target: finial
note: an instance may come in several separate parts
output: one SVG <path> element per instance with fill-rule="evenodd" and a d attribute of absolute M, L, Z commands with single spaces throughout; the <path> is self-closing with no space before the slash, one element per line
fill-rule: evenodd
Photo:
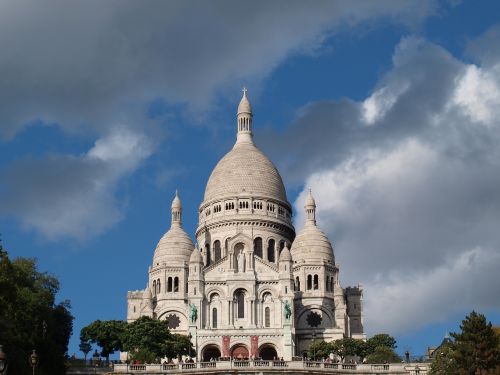
<path fill-rule="evenodd" d="M 247 97 L 246 96 L 247 91 L 248 91 L 246 87 L 244 86 L 242 90 L 243 94 L 243 96 Z"/>

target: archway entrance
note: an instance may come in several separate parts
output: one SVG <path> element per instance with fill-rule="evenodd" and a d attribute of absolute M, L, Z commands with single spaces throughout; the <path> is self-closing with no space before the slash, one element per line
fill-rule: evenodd
<path fill-rule="evenodd" d="M 209 362 L 211 358 L 218 359 L 221 355 L 221 353 L 219 348 L 215 345 L 208 345 L 203 349 L 202 354 L 202 360 L 205 362 Z"/>
<path fill-rule="evenodd" d="M 269 360 L 278 359 L 277 353 L 275 347 L 269 344 L 268 344 L 261 346 L 261 347 L 259 351 L 259 356 L 264 360 Z"/>
<path fill-rule="evenodd" d="M 249 352 L 246 346 L 242 344 L 237 344 L 239 345 L 235 345 L 232 349 L 231 354 L 233 358 L 242 359 L 248 358 L 249 356 Z"/>

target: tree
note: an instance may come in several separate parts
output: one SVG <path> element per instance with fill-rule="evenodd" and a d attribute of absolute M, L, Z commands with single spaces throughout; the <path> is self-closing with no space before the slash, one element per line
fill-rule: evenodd
<path fill-rule="evenodd" d="M 138 360 L 142 362 L 153 362 L 157 359 L 166 356 L 168 351 L 171 353 L 173 349 L 169 346 L 168 342 L 172 340 L 167 321 L 158 320 L 144 316 L 127 325 L 123 337 L 123 349 L 128 352 L 131 359 Z"/>
<path fill-rule="evenodd" d="M 124 349 L 122 339 L 127 325 L 126 321 L 116 320 L 103 321 L 97 320 L 82 329 L 80 335 L 82 341 L 97 344 L 101 349 L 101 355 L 106 358 L 109 363 L 109 355 L 114 353 L 116 351 Z"/>
<path fill-rule="evenodd" d="M 456 360 L 455 362 L 453 347 L 449 344 L 445 344 L 437 349 L 433 355 L 434 357 L 430 367 L 429 375 L 447 375 L 456 373 L 457 369 Z"/>
<path fill-rule="evenodd" d="M 20 375 L 31 374 L 31 369 L 27 359 L 32 349 L 36 349 L 39 357 L 39 363 L 37 373 L 41 375 L 55 375 L 64 374 L 66 370 L 65 363 L 68 348 L 68 344 L 73 328 L 73 317 L 70 312 L 71 307 L 68 300 L 56 304 L 56 296 L 59 289 L 59 282 L 55 277 L 38 271 L 35 259 L 21 258 L 11 260 L 0 242 L 0 340 L 9 359 L 9 373 Z"/>
<path fill-rule="evenodd" d="M 394 350 L 386 346 L 378 346 L 373 352 L 366 357 L 366 363 L 376 363 L 378 364 L 383 363 L 400 363 L 401 359 L 394 351 Z"/>
<path fill-rule="evenodd" d="M 319 358 L 325 358 L 329 356 L 332 351 L 332 349 L 331 344 L 326 342 L 322 340 L 317 340 L 319 341 L 313 341 L 309 347 L 308 354 L 309 357 L 314 359 Z"/>
<path fill-rule="evenodd" d="M 483 374 L 495 371 L 495 369 L 500 369 L 500 354 L 498 336 L 496 336 L 492 328 L 491 322 L 487 323 L 484 315 L 471 311 L 473 312 L 462 321 L 460 333 L 452 333 L 451 336 L 456 340 L 453 346 L 454 356 L 459 373 L 464 374 L 474 374 L 478 373 Z"/>
<path fill-rule="evenodd" d="M 350 338 L 343 338 L 338 340 L 331 342 L 331 350 L 334 354 L 338 355 L 343 362 L 346 356 L 352 356 L 356 355 L 359 348 L 358 340 Z"/>
<path fill-rule="evenodd" d="M 391 336 L 387 334 L 383 333 L 381 334 L 377 334 L 367 340 L 367 355 L 374 353 L 376 348 L 382 346 L 395 350 L 397 346 L 396 344 L 396 340 Z"/>
<path fill-rule="evenodd" d="M 80 342 L 79 347 L 80 351 L 84 354 L 85 362 L 87 361 L 87 356 L 90 351 L 91 353 L 92 348 L 91 343 L 87 341 L 82 338 L 82 336 L 80 336 Z"/>
<path fill-rule="evenodd" d="M 181 356 L 184 355 L 195 356 L 196 354 L 195 348 L 192 345 L 191 341 L 188 336 L 177 334 L 173 334 L 169 340 L 167 340 L 167 349 L 166 356 L 170 358 L 174 358 L 179 355 Z"/>

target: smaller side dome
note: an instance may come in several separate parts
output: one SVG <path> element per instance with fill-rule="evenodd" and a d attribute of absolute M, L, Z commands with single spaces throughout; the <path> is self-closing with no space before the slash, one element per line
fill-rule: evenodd
<path fill-rule="evenodd" d="M 318 262 L 326 261 L 333 264 L 335 263 L 333 249 L 331 243 L 326 235 L 317 227 L 315 215 L 316 204 L 311 192 L 310 190 L 306 199 L 305 210 L 307 216 L 305 226 L 297 235 L 291 247 L 291 255 L 293 256 L 293 260 L 298 263 L 309 262 Z"/>
<path fill-rule="evenodd" d="M 195 247 L 194 247 L 189 260 L 190 263 L 203 263 L 203 259 L 200 251 Z"/>
<path fill-rule="evenodd" d="M 172 204 L 172 220 L 170 229 L 164 234 L 158 243 L 154 253 L 153 262 L 153 266 L 164 263 L 174 264 L 183 264 L 184 262 L 188 262 L 194 245 L 191 239 L 182 227 L 182 205 L 177 192 Z"/>
<path fill-rule="evenodd" d="M 289 249 L 287 245 L 285 245 L 280 254 L 279 259 L 280 262 L 286 262 L 284 261 L 290 262 L 292 261 L 292 257 Z"/>

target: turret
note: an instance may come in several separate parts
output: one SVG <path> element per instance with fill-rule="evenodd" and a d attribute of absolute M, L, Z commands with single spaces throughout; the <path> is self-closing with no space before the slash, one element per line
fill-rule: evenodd
<path fill-rule="evenodd" d="M 293 296 L 294 285 L 292 268 L 293 264 L 292 257 L 288 245 L 286 245 L 281 252 L 279 258 L 279 275 L 281 288 L 281 295 Z"/>

